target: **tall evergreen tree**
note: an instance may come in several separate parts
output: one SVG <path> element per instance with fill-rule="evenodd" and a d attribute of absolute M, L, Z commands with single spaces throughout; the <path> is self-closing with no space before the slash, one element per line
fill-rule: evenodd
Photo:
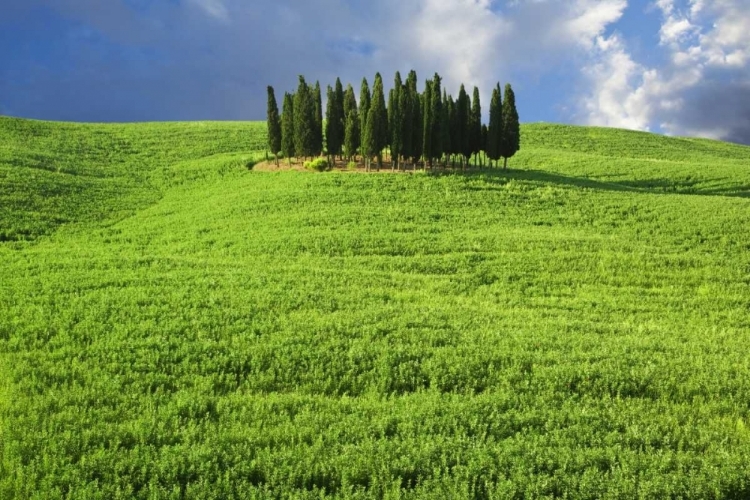
<path fill-rule="evenodd" d="M 409 109 L 408 121 L 405 125 L 409 132 L 406 136 L 408 139 L 407 154 L 411 160 L 412 164 L 416 165 L 423 152 L 422 142 L 423 140 L 423 120 L 422 113 L 421 98 L 417 88 L 418 84 L 418 79 L 415 71 L 411 70 L 406 81 L 407 104 Z"/>
<path fill-rule="evenodd" d="M 360 139 L 360 122 L 356 107 L 350 109 L 347 118 L 345 130 L 345 139 L 344 146 L 349 162 L 356 154 Z"/>
<path fill-rule="evenodd" d="M 360 142 L 360 151 L 363 156 L 365 151 L 364 143 L 367 120 L 371 104 L 371 95 L 368 82 L 366 78 L 363 78 L 360 91 L 359 100 L 360 135 L 361 133 Z M 365 167 L 368 167 L 367 163 Z"/>
<path fill-rule="evenodd" d="M 412 130 L 411 126 L 412 122 L 412 113 L 409 96 L 408 78 L 407 82 L 403 84 L 399 96 L 399 106 L 401 114 L 400 132 L 401 136 L 401 158 L 405 161 L 411 156 L 412 144 Z"/>
<path fill-rule="evenodd" d="M 461 86 L 456 104 L 456 114 L 457 144 L 455 148 L 458 154 L 463 155 L 462 166 L 469 160 L 472 153 L 470 132 L 471 122 L 471 103 L 468 95 L 465 90 L 463 83 Z"/>
<path fill-rule="evenodd" d="M 487 153 L 490 160 L 497 162 L 501 156 L 501 149 L 503 137 L 502 108 L 501 91 L 499 82 L 493 90 L 490 108 L 490 117 L 488 131 L 488 142 Z"/>
<path fill-rule="evenodd" d="M 330 162 L 330 157 L 340 153 L 341 145 L 342 147 L 343 137 L 338 137 L 338 127 L 336 127 L 338 119 L 336 115 L 334 90 L 331 86 L 327 86 L 327 93 L 326 117 L 325 126 L 325 136 L 326 150 Z"/>
<path fill-rule="evenodd" d="M 388 131 L 388 138 L 391 156 L 391 165 L 393 170 L 395 163 L 393 147 L 393 134 L 392 136 L 393 126 L 392 128 L 395 113 L 397 110 L 398 105 L 394 102 L 397 98 L 395 89 L 389 89 L 387 108 L 386 109 L 387 113 Z"/>
<path fill-rule="evenodd" d="M 448 96 L 447 104 L 449 115 L 450 141 L 451 146 L 450 153 L 453 167 L 455 167 L 455 155 L 460 155 L 460 151 L 458 141 L 459 133 L 457 103 L 452 96 Z"/>
<path fill-rule="evenodd" d="M 282 119 L 282 137 L 281 150 L 283 154 L 288 160 L 290 167 L 291 165 L 291 157 L 295 155 L 296 151 L 294 134 L 295 132 L 295 123 L 293 109 L 293 97 L 290 93 L 285 93 L 283 104 Z"/>
<path fill-rule="evenodd" d="M 267 90 L 268 95 L 267 110 L 268 145 L 271 152 L 275 156 L 277 167 L 278 165 L 278 154 L 281 150 L 282 134 L 281 125 L 278 107 L 273 87 L 268 85 Z"/>
<path fill-rule="evenodd" d="M 296 156 L 307 158 L 315 155 L 318 142 L 315 135 L 316 129 L 316 112 L 314 99 L 310 88 L 305 81 L 304 77 L 300 75 L 298 88 L 295 94 L 293 106 L 294 110 L 294 132 Z"/>
<path fill-rule="evenodd" d="M 373 156 L 375 156 L 377 151 L 377 122 L 378 120 L 371 108 L 367 115 L 367 119 L 365 125 L 365 129 L 360 136 L 362 136 L 361 151 L 365 164 L 366 171 L 370 171 L 370 164 Z"/>
<path fill-rule="evenodd" d="M 520 127 L 519 118 L 515 103 L 515 96 L 510 84 L 506 84 L 504 92 L 504 97 L 502 105 L 502 111 L 503 133 L 500 152 L 504 159 L 504 169 L 507 169 L 507 160 L 515 154 L 520 148 Z"/>
<path fill-rule="evenodd" d="M 341 155 L 344 138 L 345 127 L 343 114 L 344 110 L 344 97 L 343 90 L 339 79 L 337 79 L 336 90 L 328 86 L 328 100 L 326 114 L 326 141 L 328 153 L 330 156 Z"/>
<path fill-rule="evenodd" d="M 334 127 L 336 136 L 339 140 L 337 154 L 342 155 L 342 148 L 345 135 L 345 128 L 346 116 L 344 109 L 344 90 L 340 78 L 337 78 L 334 89 L 334 113 L 336 117 L 336 121 Z"/>
<path fill-rule="evenodd" d="M 317 81 L 313 91 L 314 109 L 315 114 L 314 115 L 314 153 L 319 156 L 323 150 L 323 117 L 321 89 L 319 81 Z"/>
<path fill-rule="evenodd" d="M 489 138 L 488 126 L 485 124 L 481 124 L 480 141 L 481 147 L 480 152 L 484 151 L 484 156 L 487 157 L 488 146 Z M 481 165 L 484 166 L 484 159 L 480 158 Z"/>
<path fill-rule="evenodd" d="M 479 89 L 475 86 L 473 90 L 473 95 L 471 103 L 471 107 L 468 131 L 470 154 L 477 155 L 484 150 L 486 146 L 482 138 L 481 105 L 480 100 Z"/>
<path fill-rule="evenodd" d="M 432 161 L 434 152 L 433 147 L 433 115 L 432 106 L 433 82 L 428 79 L 425 84 L 425 89 L 422 95 L 421 104 L 423 124 L 422 131 L 422 148 L 423 168 L 426 161 L 432 168 Z"/>
<path fill-rule="evenodd" d="M 349 83 L 344 95 L 344 114 L 348 119 L 350 112 L 354 111 L 359 120 L 359 116 L 357 104 L 353 87 Z M 360 146 L 361 134 L 361 122 L 356 126 L 357 136 L 352 138 L 354 142 L 348 145 L 353 147 L 351 150 L 347 148 L 347 154 L 350 160 L 354 155 L 355 157 L 357 151 Z"/>
<path fill-rule="evenodd" d="M 450 130 L 450 114 L 451 112 L 448 100 L 447 92 L 443 89 L 443 95 L 441 107 L 440 133 L 441 155 L 443 158 L 443 165 L 446 166 L 447 157 L 452 153 L 452 148 Z"/>
<path fill-rule="evenodd" d="M 375 151 L 374 153 L 377 158 L 378 169 L 382 168 L 382 151 L 387 146 L 389 141 L 388 132 L 388 120 L 384 93 L 383 82 L 380 73 L 376 73 L 373 88 L 371 106 L 368 115 L 368 122 L 371 114 L 374 124 L 374 143 Z"/>
<path fill-rule="evenodd" d="M 399 167 L 399 160 L 403 153 L 404 133 L 404 128 L 403 124 L 404 118 L 403 100 L 402 95 L 404 91 L 400 72 L 397 71 L 394 80 L 394 86 L 390 93 L 389 98 L 388 115 L 392 166 Z"/>
<path fill-rule="evenodd" d="M 433 79 L 431 98 L 431 142 L 432 158 L 439 158 L 443 155 L 442 138 L 442 101 L 441 78 L 436 72 Z"/>

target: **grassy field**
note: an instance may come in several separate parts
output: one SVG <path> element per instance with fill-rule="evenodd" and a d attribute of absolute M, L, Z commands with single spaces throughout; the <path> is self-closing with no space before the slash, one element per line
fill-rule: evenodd
<path fill-rule="evenodd" d="M 263 123 L 72 125 L 0 118 L 0 499 L 229 498 L 686 498 L 750 498 L 750 147 L 616 130 L 541 124 L 523 125 L 522 151 L 510 161 L 511 170 L 455 174 L 261 173 L 246 168 L 263 157 Z"/>

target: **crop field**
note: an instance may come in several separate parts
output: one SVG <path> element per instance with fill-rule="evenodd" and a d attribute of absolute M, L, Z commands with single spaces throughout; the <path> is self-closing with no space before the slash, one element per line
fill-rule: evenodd
<path fill-rule="evenodd" d="M 510 169 L 398 174 L 257 172 L 248 167 L 264 158 L 265 123 L 193 123 L 78 125 L 0 118 L 0 499 L 455 498 L 750 499 L 750 148 L 707 140 L 674 138 L 621 130 L 542 124 L 522 125 L 521 151 L 509 162 Z"/>

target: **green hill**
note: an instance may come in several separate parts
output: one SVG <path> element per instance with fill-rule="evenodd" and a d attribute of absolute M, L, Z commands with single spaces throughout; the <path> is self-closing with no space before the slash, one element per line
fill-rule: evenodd
<path fill-rule="evenodd" d="M 750 496 L 750 233 L 750 147 L 609 129 L 531 123 L 522 128 L 522 149 L 506 171 L 401 175 L 251 171 L 247 167 L 263 157 L 264 123 L 205 123 L 80 125 L 0 119 L 0 498 L 545 498 L 746 498 Z"/>

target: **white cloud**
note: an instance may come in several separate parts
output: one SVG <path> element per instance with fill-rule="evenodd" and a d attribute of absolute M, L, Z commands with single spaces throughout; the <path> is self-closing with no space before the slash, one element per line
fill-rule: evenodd
<path fill-rule="evenodd" d="M 585 115 L 584 122 L 593 125 L 648 130 L 649 118 L 649 106 L 640 87 L 644 81 L 653 78 L 653 74 L 632 60 L 618 36 L 613 35 L 608 38 L 597 37 L 595 49 L 597 62 L 584 68 L 584 74 L 593 84 L 592 92 L 581 101 Z"/>
<path fill-rule="evenodd" d="M 591 0 L 577 0 L 572 5 L 571 12 L 572 16 L 568 19 L 562 19 L 560 24 L 570 37 L 575 40 L 581 45 L 588 48 L 593 48 L 599 43 L 599 38 L 607 26 L 619 20 L 627 6 L 627 0 L 607 0 L 603 1 Z"/>
<path fill-rule="evenodd" d="M 222 0 L 190 0 L 191 3 L 201 9 L 211 17 L 224 22 L 229 21 L 229 12 Z"/>
<path fill-rule="evenodd" d="M 660 31 L 660 44 L 668 53 L 668 62 L 660 67 L 649 68 L 634 61 L 619 37 L 613 36 L 598 44 L 591 63 L 583 69 L 589 83 L 589 90 L 580 101 L 581 120 L 585 123 L 647 130 L 656 124 L 665 132 L 678 135 L 695 135 L 750 143 L 750 16 L 750 0 L 717 0 L 709 5 L 700 0 L 690 0 L 688 13 L 681 13 L 672 0 L 657 0 L 656 5 L 662 11 L 663 19 Z"/>

